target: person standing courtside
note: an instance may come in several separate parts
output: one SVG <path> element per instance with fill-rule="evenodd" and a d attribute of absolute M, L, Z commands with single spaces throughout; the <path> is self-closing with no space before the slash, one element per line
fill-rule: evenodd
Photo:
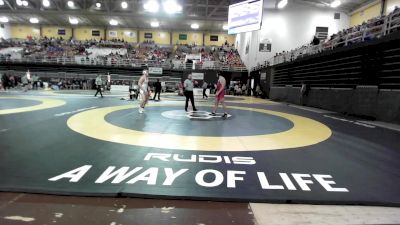
<path fill-rule="evenodd" d="M 95 95 L 94 94 L 95 98 L 99 92 L 102 98 L 103 98 L 102 92 L 101 87 L 102 89 L 102 85 L 103 83 L 100 75 L 99 74 L 96 78 L 95 83 L 97 91 Z"/>
<path fill-rule="evenodd" d="M 38 88 L 38 83 L 39 77 L 37 75 L 33 75 L 32 78 L 32 88 L 33 90 L 37 90 Z"/>
<path fill-rule="evenodd" d="M 208 99 L 208 97 L 206 93 L 208 85 L 204 80 L 202 87 L 203 89 L 203 100 L 204 98 Z"/>
<path fill-rule="evenodd" d="M 27 74 L 25 74 L 21 79 L 23 90 L 25 92 L 27 92 L 29 89 L 29 79 Z"/>
<path fill-rule="evenodd" d="M 155 88 L 155 93 L 153 99 L 154 101 L 158 93 L 158 99 L 160 102 L 160 98 L 161 88 L 162 90 L 161 82 L 159 80 L 158 78 L 157 80 L 154 84 Z"/>
<path fill-rule="evenodd" d="M 193 109 L 193 111 L 197 111 L 197 110 L 194 103 L 193 89 L 194 85 L 192 80 L 192 76 L 193 75 L 189 74 L 187 79 L 184 82 L 184 95 L 186 96 L 185 111 L 187 111 L 188 107 L 188 103 L 189 99 L 190 99 Z"/>
<path fill-rule="evenodd" d="M 226 106 L 224 100 L 225 91 L 226 81 L 224 77 L 220 74 L 218 74 L 218 81 L 216 91 L 215 100 L 215 104 L 213 110 L 211 114 L 212 116 L 216 116 L 216 111 L 218 107 L 219 104 L 222 104 L 224 112 L 223 116 L 222 117 L 226 118 L 228 114 L 227 113 Z"/>

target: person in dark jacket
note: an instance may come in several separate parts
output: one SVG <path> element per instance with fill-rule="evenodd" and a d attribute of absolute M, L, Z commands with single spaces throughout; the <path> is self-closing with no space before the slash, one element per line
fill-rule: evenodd
<path fill-rule="evenodd" d="M 155 86 L 155 93 L 153 99 L 154 101 L 158 93 L 158 100 L 160 100 L 160 95 L 162 87 L 161 83 L 158 78 L 156 83 L 155 81 L 154 88 Z"/>
<path fill-rule="evenodd" d="M 320 41 L 317 36 L 314 36 L 314 37 L 311 43 L 312 44 L 315 46 L 315 45 L 319 45 L 320 43 Z"/>

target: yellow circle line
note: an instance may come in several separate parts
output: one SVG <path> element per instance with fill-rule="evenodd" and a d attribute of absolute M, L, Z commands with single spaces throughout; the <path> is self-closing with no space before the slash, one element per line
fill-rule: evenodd
<path fill-rule="evenodd" d="M 238 100 L 228 100 L 228 98 L 225 98 L 225 102 L 233 103 L 252 104 L 279 104 L 279 103 L 271 101 L 267 99 L 262 99 L 253 97 L 243 96 L 230 96 L 226 95 L 226 97 L 238 98 L 242 98 Z M 176 95 L 172 95 L 166 94 L 168 95 L 164 95 L 165 97 L 162 96 L 161 98 L 164 98 L 168 100 L 176 100 L 178 99 L 170 98 L 172 96 L 178 96 Z M 204 100 L 200 98 L 195 98 L 195 102 L 207 102 L 207 100 Z M 210 95 L 209 97 L 215 97 L 214 95 Z M 213 103 L 214 101 L 212 100 L 211 102 Z"/>
<path fill-rule="evenodd" d="M 18 99 L 29 100 L 40 101 L 41 103 L 37 105 L 25 107 L 21 107 L 12 109 L 8 109 L 0 110 L 0 115 L 10 114 L 26 112 L 40 110 L 57 107 L 61 106 L 65 104 L 65 101 L 54 99 L 49 99 L 39 98 L 20 96 L 22 97 L 6 96 L 2 96 L 4 97 L 0 97 L 0 99 Z"/>
<path fill-rule="evenodd" d="M 248 108 L 236 106 L 228 106 L 231 108 L 253 111 L 277 116 L 285 118 L 291 121 L 294 125 L 291 129 L 280 133 L 260 135 L 231 137 L 191 136 L 146 132 L 122 128 L 109 123 L 105 120 L 105 116 L 112 112 L 127 109 L 137 108 L 138 106 L 126 105 L 93 109 L 74 115 L 68 119 L 67 124 L 74 131 L 93 138 L 116 143 L 166 149 L 193 150 L 216 151 L 251 151 L 274 150 L 303 147 L 319 143 L 329 138 L 332 134 L 330 129 L 323 124 L 314 120 L 299 116 L 285 113 L 262 109 Z M 162 104 L 153 106 L 164 106 Z M 204 130 L 205 134 L 208 131 Z"/>
<path fill-rule="evenodd" d="M 267 104 L 271 105 L 280 104 L 267 99 L 263 99 L 251 97 L 243 96 L 238 96 L 238 98 L 242 98 L 243 99 L 235 100 L 229 100 L 226 98 L 225 97 L 225 102 L 232 103 L 251 104 Z M 173 95 L 167 95 L 164 97 L 160 97 L 168 100 L 177 101 L 179 100 L 169 97 Z M 209 101 L 200 98 L 196 99 L 195 97 L 195 102 L 207 102 Z M 214 100 L 210 101 L 208 102 L 210 102 L 213 104 L 214 104 Z M 233 96 L 234 99 L 236 96 Z M 228 96 L 228 97 L 232 97 L 232 96 Z"/>

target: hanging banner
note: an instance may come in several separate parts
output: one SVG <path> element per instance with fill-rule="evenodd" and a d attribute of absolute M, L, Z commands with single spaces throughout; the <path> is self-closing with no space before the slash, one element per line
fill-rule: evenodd
<path fill-rule="evenodd" d="M 124 92 L 128 93 L 129 91 L 129 86 L 127 85 L 111 85 L 110 88 L 110 92 Z"/>
<path fill-rule="evenodd" d="M 192 73 L 192 79 L 195 80 L 203 80 L 204 78 L 204 73 Z"/>
<path fill-rule="evenodd" d="M 190 60 L 200 60 L 201 62 L 201 54 L 187 54 L 186 57 L 185 61 Z"/>
<path fill-rule="evenodd" d="M 265 39 L 261 41 L 260 40 L 259 47 L 259 52 L 271 52 L 272 46 L 272 44 L 270 40 L 269 39 Z"/>
<path fill-rule="evenodd" d="M 149 74 L 162 74 L 163 72 L 162 68 L 158 67 L 149 67 Z"/>
<path fill-rule="evenodd" d="M 118 35 L 117 31 L 111 31 L 110 29 L 109 33 L 109 37 L 118 37 Z"/>

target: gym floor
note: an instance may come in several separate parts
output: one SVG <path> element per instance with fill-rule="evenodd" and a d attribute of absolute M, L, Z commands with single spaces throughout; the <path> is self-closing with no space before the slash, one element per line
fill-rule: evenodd
<path fill-rule="evenodd" d="M 31 224 L 96 224 L 92 215 L 103 224 L 151 224 L 162 221 L 168 224 L 301 224 L 324 214 L 325 206 L 320 206 L 316 209 L 306 205 L 292 205 L 279 203 L 334 205 L 353 205 L 388 206 L 393 208 L 372 207 L 377 211 L 382 210 L 378 220 L 369 224 L 389 224 L 400 223 L 398 207 L 400 203 L 400 132 L 394 129 L 319 109 L 288 105 L 261 99 L 238 96 L 226 96 L 228 118 L 209 115 L 214 99 L 196 99 L 198 112 L 184 112 L 184 97 L 172 95 L 161 95 L 161 101 L 150 101 L 144 114 L 138 113 L 138 101 L 125 100 L 126 96 L 106 93 L 104 98 L 94 98 L 92 92 L 80 91 L 33 91 L 25 93 L 10 91 L 0 94 L 0 192 L 0 224 L 13 224 L 32 219 Z M 292 206 L 306 214 L 310 211 L 316 213 L 311 217 L 290 217 L 288 212 L 285 220 L 277 219 Z M 339 220 L 340 209 L 330 214 L 333 224 Z M 362 218 L 369 218 L 365 213 L 367 208 L 355 209 Z M 342 206 L 347 208 L 341 212 L 351 212 L 351 206 Z M 249 202 L 270 203 L 274 204 L 249 204 Z M 80 221 L 72 215 L 82 215 Z M 361 219 L 352 224 L 364 224 Z"/>

